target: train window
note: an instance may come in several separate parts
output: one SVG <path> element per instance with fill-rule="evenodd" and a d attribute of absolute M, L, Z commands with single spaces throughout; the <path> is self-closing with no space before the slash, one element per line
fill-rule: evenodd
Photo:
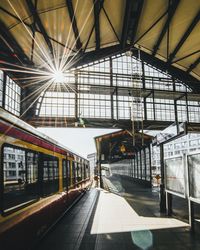
<path fill-rule="evenodd" d="M 28 152 L 27 155 L 27 178 L 29 183 L 36 183 L 38 180 L 38 154 L 32 152 Z"/>
<path fill-rule="evenodd" d="M 59 189 L 59 178 L 58 163 L 58 159 L 55 157 L 49 155 L 43 154 L 41 158 L 43 169 L 43 176 L 42 191 L 43 195 L 49 195 L 49 194 L 57 192 Z"/>
<path fill-rule="evenodd" d="M 70 160 L 67 160 L 67 182 L 69 188 L 70 185 Z"/>
<path fill-rule="evenodd" d="M 37 198 L 38 196 L 38 164 L 37 157 L 38 157 L 37 153 L 32 152 L 28 152 L 23 149 L 15 148 L 11 146 L 4 146 L 3 151 L 3 182 L 4 186 L 3 201 L 3 210 L 7 210 L 20 205 L 20 204 L 24 204 L 28 202 Z"/>
<path fill-rule="evenodd" d="M 68 174 L 66 173 L 68 173 L 67 164 L 67 160 L 63 160 L 62 162 L 63 174 L 63 190 L 67 190 L 68 184 L 67 186 L 68 179 L 67 178 Z"/>
<path fill-rule="evenodd" d="M 86 179 L 86 170 L 85 163 L 82 163 L 82 173 L 83 179 Z"/>
<path fill-rule="evenodd" d="M 90 172 L 89 166 L 90 165 L 86 164 L 86 178 L 89 178 L 90 176 L 89 170 Z"/>
<path fill-rule="evenodd" d="M 78 182 L 82 180 L 82 173 L 81 164 L 79 163 L 77 163 L 77 180 Z"/>
<path fill-rule="evenodd" d="M 76 182 L 76 162 L 72 161 L 72 174 L 71 179 L 72 177 L 72 183 L 70 184 L 74 185 Z"/>

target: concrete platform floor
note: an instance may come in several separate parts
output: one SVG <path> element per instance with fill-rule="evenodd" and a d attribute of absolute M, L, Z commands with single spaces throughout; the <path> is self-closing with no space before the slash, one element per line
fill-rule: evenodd
<path fill-rule="evenodd" d="M 91 250 L 124 250 L 135 249 L 186 250 L 193 250 L 200 249 L 200 238 L 199 234 L 193 235 L 190 232 L 189 226 L 187 223 L 174 218 L 168 217 L 159 213 L 158 193 L 156 189 L 152 190 L 148 188 L 144 188 L 126 179 L 116 176 L 106 179 L 107 184 L 111 186 L 114 193 L 101 189 L 93 188 L 85 194 L 82 198 L 45 237 L 36 248 L 38 250 Z"/>

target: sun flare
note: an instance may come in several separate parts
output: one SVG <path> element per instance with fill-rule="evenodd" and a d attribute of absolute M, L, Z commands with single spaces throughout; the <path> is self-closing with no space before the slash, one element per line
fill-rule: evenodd
<path fill-rule="evenodd" d="M 53 74 L 52 73 L 52 78 L 55 83 L 61 83 L 65 82 L 65 80 L 64 73 L 60 70 L 55 70 Z"/>

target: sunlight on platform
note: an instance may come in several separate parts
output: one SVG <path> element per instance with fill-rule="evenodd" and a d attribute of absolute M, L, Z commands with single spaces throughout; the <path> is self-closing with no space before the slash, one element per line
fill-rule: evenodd
<path fill-rule="evenodd" d="M 179 220 L 171 218 L 167 218 L 147 217 L 139 216 L 127 202 L 124 198 L 115 194 L 104 191 L 101 191 L 100 194 L 91 230 L 91 234 L 117 233 L 118 232 L 129 232 L 145 230 L 150 230 L 171 228 L 182 227 L 187 227 L 190 225 Z"/>

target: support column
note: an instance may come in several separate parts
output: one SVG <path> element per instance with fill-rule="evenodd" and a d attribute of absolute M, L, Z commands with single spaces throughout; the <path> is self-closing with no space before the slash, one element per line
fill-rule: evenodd
<path fill-rule="evenodd" d="M 144 155 L 144 165 L 145 169 L 144 167 L 145 171 L 145 178 L 143 179 L 147 180 L 147 168 L 146 155 L 146 148 L 143 149 Z"/>
<path fill-rule="evenodd" d="M 102 178 L 101 171 L 101 141 L 97 140 L 97 156 L 98 168 L 99 182 L 98 184 L 97 182 L 97 186 L 101 186 L 99 187 L 103 188 Z"/>
<path fill-rule="evenodd" d="M 3 212 L 3 200 L 4 184 L 4 174 L 3 167 L 1 167 L 0 170 L 0 214 L 4 213 Z M 4 152 L 2 144 L 2 141 L 0 144 L 1 148 L 0 155 L 0 166 L 3 166 L 4 162 L 3 164 L 3 156 Z"/>
<path fill-rule="evenodd" d="M 144 63 L 142 60 L 142 81 L 143 89 L 145 89 L 145 74 Z"/>
<path fill-rule="evenodd" d="M 172 215 L 172 196 L 173 198 L 172 194 L 171 194 L 167 192 L 166 195 L 166 203 L 167 215 L 170 216 Z"/>
<path fill-rule="evenodd" d="M 136 158 L 137 170 L 137 177 L 135 178 L 139 179 L 139 172 L 138 159 L 138 150 L 136 154 Z"/>
<path fill-rule="evenodd" d="M 178 118 L 177 105 L 177 101 L 175 98 L 174 103 L 174 107 L 175 117 L 175 121 L 177 125 L 178 123 Z"/>
<path fill-rule="evenodd" d="M 194 210 L 194 203 L 190 200 L 188 200 L 189 210 L 189 223 L 191 232 L 194 233 L 195 231 L 195 225 Z"/>
<path fill-rule="evenodd" d="M 185 97 L 186 107 L 186 112 L 187 122 L 189 122 L 189 114 L 188 101 L 188 97 L 187 93 L 185 93 Z"/>
<path fill-rule="evenodd" d="M 75 119 L 77 120 L 79 115 L 78 114 L 78 75 L 76 71 L 75 73 L 75 93 L 76 91 L 75 96 Z"/>
<path fill-rule="evenodd" d="M 133 159 L 134 158 L 130 159 L 131 169 L 131 177 L 133 177 Z"/>
<path fill-rule="evenodd" d="M 119 117 L 118 108 L 118 88 L 117 86 L 115 91 L 116 93 L 116 119 L 118 122 Z"/>
<path fill-rule="evenodd" d="M 111 118 L 113 121 L 114 117 L 114 112 L 113 97 L 113 93 L 112 89 L 113 85 L 113 68 L 112 59 L 110 56 L 109 60 L 110 64 L 110 83 L 111 91 L 110 95 L 111 109 Z"/>
<path fill-rule="evenodd" d="M 148 148 L 149 152 L 149 173 L 150 183 L 152 187 L 152 163 L 151 158 L 152 148 L 149 144 Z"/>
<path fill-rule="evenodd" d="M 142 159 L 141 148 L 139 152 L 140 162 L 140 179 L 142 179 Z"/>
<path fill-rule="evenodd" d="M 102 173 L 101 172 L 101 158 L 99 161 L 99 176 L 100 184 L 100 188 L 103 188 Z"/>
<path fill-rule="evenodd" d="M 6 77 L 7 79 L 5 72 L 3 72 L 3 85 L 2 100 L 2 107 L 5 108 L 5 104 L 6 92 Z"/>
<path fill-rule="evenodd" d="M 146 97 L 143 98 L 144 108 L 144 120 L 147 120 L 147 108 L 146 101 Z"/>
<path fill-rule="evenodd" d="M 154 90 L 152 90 L 152 94 L 153 108 L 153 116 L 154 120 L 156 120 L 156 116 L 155 103 L 155 99 Z"/>
<path fill-rule="evenodd" d="M 160 146 L 160 160 L 161 172 L 161 176 L 160 193 L 160 211 L 161 213 L 165 213 L 166 211 L 166 197 L 165 190 L 164 179 L 165 181 L 164 172 L 164 146 L 162 143 Z"/>

